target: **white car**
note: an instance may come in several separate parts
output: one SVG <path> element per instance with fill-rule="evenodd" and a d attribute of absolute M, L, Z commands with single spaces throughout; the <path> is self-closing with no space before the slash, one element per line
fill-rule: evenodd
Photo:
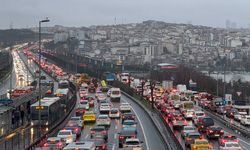
<path fill-rule="evenodd" d="M 112 119 L 113 118 L 120 118 L 120 113 L 118 108 L 112 108 L 109 113 L 109 117 Z"/>
<path fill-rule="evenodd" d="M 205 112 L 201 111 L 194 111 L 194 117 L 205 117 Z"/>
<path fill-rule="evenodd" d="M 128 103 L 121 103 L 120 107 L 119 108 L 121 112 L 126 112 L 129 111 L 127 112 L 131 111 L 131 105 Z"/>
<path fill-rule="evenodd" d="M 89 109 L 89 104 L 88 100 L 81 100 L 79 104 L 79 107 L 87 110 Z"/>
<path fill-rule="evenodd" d="M 83 119 L 82 121 L 81 117 L 75 116 L 76 117 L 71 117 L 69 121 L 70 122 L 74 122 L 78 124 L 78 126 L 82 128 L 83 126 Z"/>
<path fill-rule="evenodd" d="M 193 126 L 184 126 L 182 132 L 181 130 L 181 135 L 183 138 L 186 137 L 187 134 L 192 132 L 196 132 L 196 128 Z"/>
<path fill-rule="evenodd" d="M 240 121 L 242 116 L 247 115 L 247 112 L 236 112 L 234 115 L 234 120 L 239 121 Z"/>
<path fill-rule="evenodd" d="M 96 124 L 99 126 L 110 126 L 111 122 L 110 117 L 109 119 L 108 115 L 99 115 L 97 119 Z"/>
<path fill-rule="evenodd" d="M 99 94 L 98 94 L 97 98 L 98 102 L 105 100 L 107 99 L 105 98 L 107 98 L 105 94 L 101 93 Z"/>
<path fill-rule="evenodd" d="M 142 146 L 143 141 L 141 141 L 137 138 L 127 138 L 124 143 L 123 146 L 123 148 L 127 148 L 131 149 L 142 150 L 143 146 L 143 144 Z"/>
<path fill-rule="evenodd" d="M 242 150 L 242 149 L 238 142 L 225 142 L 224 144 L 220 145 L 220 150 Z"/>
<path fill-rule="evenodd" d="M 202 116 L 197 116 L 199 117 L 194 117 L 193 120 L 194 125 L 197 126 L 197 125 L 199 118 L 205 118 Z"/>
<path fill-rule="evenodd" d="M 250 115 L 245 115 L 243 116 L 242 116 L 240 121 L 241 123 L 241 124 L 249 126 L 247 125 L 250 125 Z"/>
<path fill-rule="evenodd" d="M 60 130 L 57 135 L 57 137 L 62 138 L 67 144 L 70 143 L 74 142 L 76 139 L 76 135 L 71 132 L 73 131 L 69 130 Z"/>
<path fill-rule="evenodd" d="M 110 112 L 110 110 L 111 108 L 109 103 L 101 103 L 100 106 L 99 110 L 100 108 L 100 113 L 105 112 Z"/>
<path fill-rule="evenodd" d="M 188 110 L 184 113 L 184 117 L 187 119 L 192 119 L 194 114 L 194 110 Z"/>

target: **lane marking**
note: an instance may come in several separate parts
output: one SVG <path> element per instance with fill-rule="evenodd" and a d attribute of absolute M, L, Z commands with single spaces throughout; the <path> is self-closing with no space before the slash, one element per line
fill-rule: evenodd
<path fill-rule="evenodd" d="M 239 140 L 247 145 L 250 145 L 250 143 L 247 142 L 239 138 Z"/>
<path fill-rule="evenodd" d="M 116 124 L 115 127 L 116 131 L 118 128 L 118 126 Z"/>
<path fill-rule="evenodd" d="M 112 145 L 112 150 L 115 150 L 115 144 Z"/>
<path fill-rule="evenodd" d="M 85 137 L 85 139 L 87 139 L 89 135 L 88 133 Z"/>
<path fill-rule="evenodd" d="M 137 121 L 138 120 L 140 125 L 142 129 L 143 134 L 145 139 L 146 149 L 148 150 L 149 149 L 147 137 L 145 133 L 145 130 L 142 124 L 142 122 L 139 116 L 132 106 L 131 104 L 131 107 L 133 111 L 137 117 Z M 123 99 L 124 101 L 129 102 L 127 101 Z"/>
<path fill-rule="evenodd" d="M 117 134 L 115 133 L 114 135 L 114 139 L 116 139 L 117 138 Z"/>

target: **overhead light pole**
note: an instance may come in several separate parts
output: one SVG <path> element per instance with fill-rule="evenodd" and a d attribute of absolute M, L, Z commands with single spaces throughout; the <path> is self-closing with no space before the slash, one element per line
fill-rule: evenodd
<path fill-rule="evenodd" d="M 39 51 L 38 49 L 39 53 L 39 77 L 38 81 L 39 89 L 39 94 L 38 98 L 39 104 L 39 115 L 38 113 L 39 117 L 38 115 L 39 119 L 38 117 L 39 121 L 39 128 L 38 137 L 41 137 L 41 130 L 42 132 L 41 127 L 41 108 L 40 110 L 41 106 L 41 96 L 42 98 L 41 93 L 41 27 L 42 23 L 48 22 L 51 21 L 47 18 L 44 20 L 39 21 Z"/>

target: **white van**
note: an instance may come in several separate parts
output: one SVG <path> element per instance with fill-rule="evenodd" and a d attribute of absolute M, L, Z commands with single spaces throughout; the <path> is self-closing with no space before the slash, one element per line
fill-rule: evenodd
<path fill-rule="evenodd" d="M 64 146 L 63 150 L 77 150 L 75 149 L 80 150 L 95 150 L 96 147 L 95 146 L 94 142 L 88 141 L 78 141 L 80 142 L 75 142 L 69 143 L 65 148 Z"/>
<path fill-rule="evenodd" d="M 120 102 L 121 94 L 120 88 L 111 88 L 110 91 L 110 100 L 114 102 L 115 101 L 116 101 Z"/>

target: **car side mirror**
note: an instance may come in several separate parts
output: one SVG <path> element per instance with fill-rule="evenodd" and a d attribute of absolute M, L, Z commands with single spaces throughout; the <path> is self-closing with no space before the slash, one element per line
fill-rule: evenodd
<path fill-rule="evenodd" d="M 144 143 L 144 141 L 139 141 L 142 143 Z"/>

